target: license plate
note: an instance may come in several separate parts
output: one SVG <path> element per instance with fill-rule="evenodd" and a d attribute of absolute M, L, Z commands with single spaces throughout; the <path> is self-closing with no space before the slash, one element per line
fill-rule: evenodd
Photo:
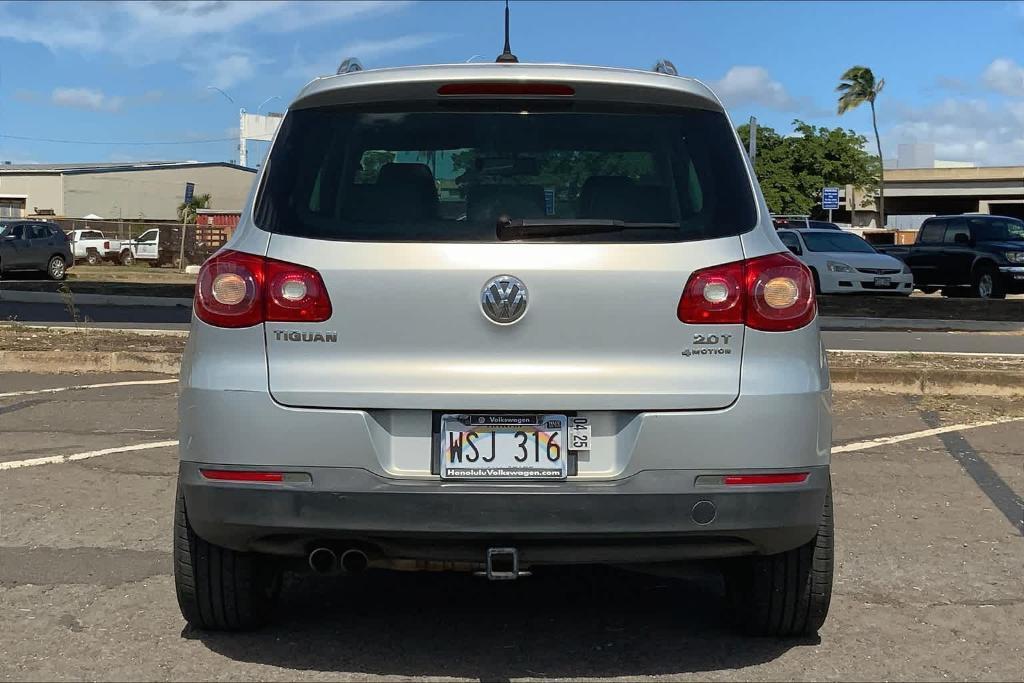
<path fill-rule="evenodd" d="M 887 277 L 874 277 L 874 285 L 877 286 L 886 286 L 884 287 L 890 286 L 891 282 L 891 278 Z"/>
<path fill-rule="evenodd" d="M 445 479 L 565 479 L 567 475 L 567 419 L 565 415 L 540 414 L 501 415 L 497 414 L 446 414 L 442 416 L 440 432 L 441 477 Z"/>

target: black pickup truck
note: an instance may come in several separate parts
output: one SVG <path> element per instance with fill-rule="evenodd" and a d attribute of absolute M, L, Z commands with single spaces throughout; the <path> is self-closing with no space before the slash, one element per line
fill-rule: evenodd
<path fill-rule="evenodd" d="M 941 290 L 945 296 L 968 295 L 981 298 L 1004 298 L 1007 293 L 1024 293 L 1024 222 L 1017 218 L 977 214 L 941 216 L 926 219 L 919 230 L 916 242 L 912 245 L 876 247 L 879 251 L 903 260 L 913 271 L 915 287 L 927 293 Z"/>

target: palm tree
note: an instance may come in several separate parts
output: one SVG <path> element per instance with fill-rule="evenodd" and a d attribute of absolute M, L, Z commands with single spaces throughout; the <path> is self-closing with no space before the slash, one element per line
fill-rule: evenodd
<path fill-rule="evenodd" d="M 841 115 L 867 101 L 870 105 L 879 161 L 879 200 L 878 204 L 881 226 L 885 228 L 884 189 L 884 165 L 876 118 L 875 103 L 877 96 L 882 92 L 885 83 L 884 79 L 877 79 L 870 68 L 858 65 L 849 68 L 842 75 L 836 91 L 841 93 L 838 99 L 838 114 Z"/>
<path fill-rule="evenodd" d="M 195 195 L 190 202 L 179 204 L 177 211 L 179 220 L 184 222 L 195 223 L 198 209 L 205 209 L 210 207 L 211 199 L 211 194 L 207 194 Z"/>

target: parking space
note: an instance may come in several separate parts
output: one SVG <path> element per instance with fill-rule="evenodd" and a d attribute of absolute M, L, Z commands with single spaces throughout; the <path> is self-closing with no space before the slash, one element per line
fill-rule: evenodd
<path fill-rule="evenodd" d="M 167 377 L 139 375 L 1 375 L 0 402 L 0 679 L 263 679 L 468 678 L 472 679 L 649 677 L 671 679 L 1020 679 L 1024 668 L 1024 547 L 1021 497 L 1024 492 L 1024 420 L 973 425 L 1024 416 L 1024 408 L 1003 401 L 836 394 L 836 444 L 847 449 L 835 455 L 833 468 L 837 531 L 837 575 L 832 611 L 818 641 L 778 641 L 738 637 L 724 620 L 720 584 L 713 574 L 673 569 L 642 574 L 604 567 L 540 571 L 532 578 L 500 585 L 459 574 L 372 574 L 355 579 L 289 577 L 278 621 L 260 632 L 242 635 L 204 634 L 187 630 L 175 604 L 170 551 L 175 462 L 176 383 L 124 384 Z M 939 433 L 877 445 L 864 443 L 927 430 Z M 52 393 L 29 393 L 73 385 L 114 385 Z M 85 456 L 67 463 L 39 460 L 65 454 Z M 969 425 L 963 429 L 941 432 L 947 425 Z"/>

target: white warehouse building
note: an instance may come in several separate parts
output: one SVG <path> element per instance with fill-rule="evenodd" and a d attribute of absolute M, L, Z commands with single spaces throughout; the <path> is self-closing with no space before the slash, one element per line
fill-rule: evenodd
<path fill-rule="evenodd" d="M 176 220 L 178 206 L 182 203 L 186 183 L 193 182 L 195 195 L 211 194 L 211 208 L 239 211 L 249 194 L 255 175 L 255 169 L 224 162 L 188 162 L 95 163 L 87 164 L 0 164 L 0 218 L 36 217 L 77 218 L 96 216 L 112 219 Z"/>

